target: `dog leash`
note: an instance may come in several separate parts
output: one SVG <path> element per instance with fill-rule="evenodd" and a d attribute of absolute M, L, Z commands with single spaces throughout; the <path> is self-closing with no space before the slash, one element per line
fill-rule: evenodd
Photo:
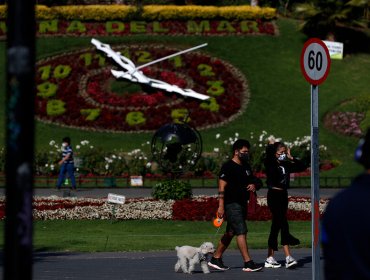
<path fill-rule="evenodd" d="M 224 219 L 219 217 L 218 214 L 219 213 L 216 213 L 216 217 L 213 221 L 213 226 L 217 228 L 216 232 L 213 237 L 213 238 L 211 239 L 216 240 L 218 234 L 221 227 L 223 223 L 223 221 Z"/>

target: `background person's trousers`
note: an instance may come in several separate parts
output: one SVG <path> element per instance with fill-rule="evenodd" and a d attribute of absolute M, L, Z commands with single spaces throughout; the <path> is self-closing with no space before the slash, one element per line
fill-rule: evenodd
<path fill-rule="evenodd" d="M 278 251 L 278 236 L 280 230 L 281 232 L 281 245 L 291 245 L 292 239 L 296 239 L 289 233 L 289 227 L 287 219 L 288 199 L 288 195 L 287 191 L 279 190 L 269 189 L 267 195 L 267 200 L 268 206 L 272 214 L 272 221 L 268 243 L 269 248 L 273 249 L 274 251 Z"/>
<path fill-rule="evenodd" d="M 57 188 L 59 189 L 63 183 L 65 178 L 66 172 L 71 181 L 72 188 L 76 188 L 76 183 L 74 173 L 74 164 L 72 163 L 63 163 L 60 168 L 60 171 L 57 183 Z"/>

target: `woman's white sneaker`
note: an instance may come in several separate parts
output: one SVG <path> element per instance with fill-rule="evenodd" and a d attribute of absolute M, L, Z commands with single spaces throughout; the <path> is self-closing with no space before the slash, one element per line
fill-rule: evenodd
<path fill-rule="evenodd" d="M 279 268 L 281 267 L 281 263 L 280 265 L 273 257 L 268 257 L 265 261 L 265 268 Z"/>
<path fill-rule="evenodd" d="M 287 257 L 286 258 L 286 262 L 285 264 L 286 268 L 290 268 L 298 264 L 297 263 L 297 262 L 293 257 L 289 256 Z"/>

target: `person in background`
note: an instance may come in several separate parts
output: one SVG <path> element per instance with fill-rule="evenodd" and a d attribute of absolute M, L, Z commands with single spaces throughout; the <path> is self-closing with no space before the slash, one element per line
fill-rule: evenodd
<path fill-rule="evenodd" d="M 74 174 L 74 170 L 73 151 L 71 145 L 71 141 L 69 137 L 65 137 L 62 141 L 62 158 L 59 162 L 60 167 L 60 171 L 57 182 L 57 189 L 60 190 L 61 186 L 66 178 L 66 174 L 67 174 L 71 181 L 71 187 L 74 191 L 76 188 L 76 183 Z"/>
<path fill-rule="evenodd" d="M 261 270 L 262 266 L 255 264 L 249 255 L 246 237 L 248 231 L 246 223 L 247 205 L 250 192 L 254 192 L 262 187 L 262 183 L 260 179 L 256 178 L 253 174 L 249 162 L 249 154 L 250 144 L 247 140 L 239 139 L 233 143 L 233 154 L 232 159 L 223 164 L 220 171 L 218 184 L 219 196 L 219 205 L 217 215 L 221 218 L 225 217 L 227 221 L 226 232 L 222 237 L 215 252 L 208 265 L 219 270 L 227 270 L 230 268 L 222 262 L 222 256 L 229 245 L 235 235 L 237 240 L 236 240 L 244 262 L 244 266 L 243 271 L 251 272 Z"/>
<path fill-rule="evenodd" d="M 290 175 L 291 173 L 304 171 L 307 167 L 301 160 L 292 156 L 288 147 L 283 142 L 277 142 L 273 139 L 270 139 L 270 141 L 266 148 L 266 156 L 264 162 L 266 173 L 266 181 L 268 189 L 267 196 L 267 200 L 268 206 L 272 215 L 272 222 L 268 242 L 268 247 L 267 258 L 265 262 L 265 268 L 278 268 L 282 265 L 276 261 L 274 257 L 274 252 L 278 250 L 278 237 L 280 231 L 281 233 L 281 244 L 283 248 L 285 256 L 285 265 L 287 269 L 297 265 L 297 261 L 292 257 L 289 246 L 301 244 L 299 240 L 290 234 L 288 220 L 287 221 L 288 199 L 288 190 L 290 182 Z"/>
<path fill-rule="evenodd" d="M 357 176 L 352 182 L 350 186 L 340 192 L 330 200 L 323 215 L 322 224 L 321 239 L 323 247 L 324 265 L 325 280 L 353 280 L 370 279 L 370 210 L 366 207 L 370 205 L 370 129 L 367 130 L 366 136 L 360 142 L 355 152 L 355 160 L 365 168 L 365 172 Z"/>

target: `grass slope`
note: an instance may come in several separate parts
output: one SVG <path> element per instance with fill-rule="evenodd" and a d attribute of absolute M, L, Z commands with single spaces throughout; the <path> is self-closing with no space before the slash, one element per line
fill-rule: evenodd
<path fill-rule="evenodd" d="M 177 36 L 173 37 L 163 36 L 136 36 L 101 38 L 102 42 L 113 43 L 130 43 L 156 42 L 185 48 L 207 42 L 209 46 L 202 51 L 230 62 L 244 73 L 248 81 L 251 97 L 245 113 L 229 125 L 222 127 L 201 131 L 205 151 L 211 151 L 220 144 L 215 138 L 216 133 L 220 133 L 224 137 L 232 136 L 236 132 L 247 139 L 252 131 L 257 135 L 263 130 L 289 141 L 310 134 L 310 86 L 305 80 L 301 72 L 299 60 L 303 45 L 306 39 L 303 34 L 298 31 L 298 22 L 288 19 L 279 19 L 277 23 L 280 31 L 280 36 L 233 36 L 225 37 Z M 368 79 L 370 72 L 370 54 L 356 54 L 345 57 L 342 61 L 332 61 L 331 70 L 327 80 L 319 88 L 320 144 L 326 145 L 334 157 L 343 163 L 333 171 L 325 172 L 325 176 L 354 176 L 360 171 L 360 167 L 353 162 L 353 152 L 359 140 L 332 133 L 323 127 L 322 120 L 326 112 L 333 109 L 344 100 L 368 93 Z M 152 135 L 147 133 L 133 134 L 122 134 L 96 133 L 44 124 L 37 122 L 36 141 L 37 149 L 45 149 L 51 139 L 60 139 L 66 135 L 71 136 L 74 142 L 86 139 L 91 141 L 95 145 L 108 150 L 113 148 L 128 150 L 139 148 L 139 144 L 150 141 Z M 90 47 L 90 38 L 39 38 L 37 42 L 38 58 L 77 48 Z M 0 92 L 0 139 L 3 143 L 5 136 L 4 123 L 4 83 L 1 83 Z M 5 55 L 0 55 L 0 80 L 4 81 L 5 66 L 4 59 Z M 0 54 L 5 54 L 5 43 L 0 41 Z"/>

